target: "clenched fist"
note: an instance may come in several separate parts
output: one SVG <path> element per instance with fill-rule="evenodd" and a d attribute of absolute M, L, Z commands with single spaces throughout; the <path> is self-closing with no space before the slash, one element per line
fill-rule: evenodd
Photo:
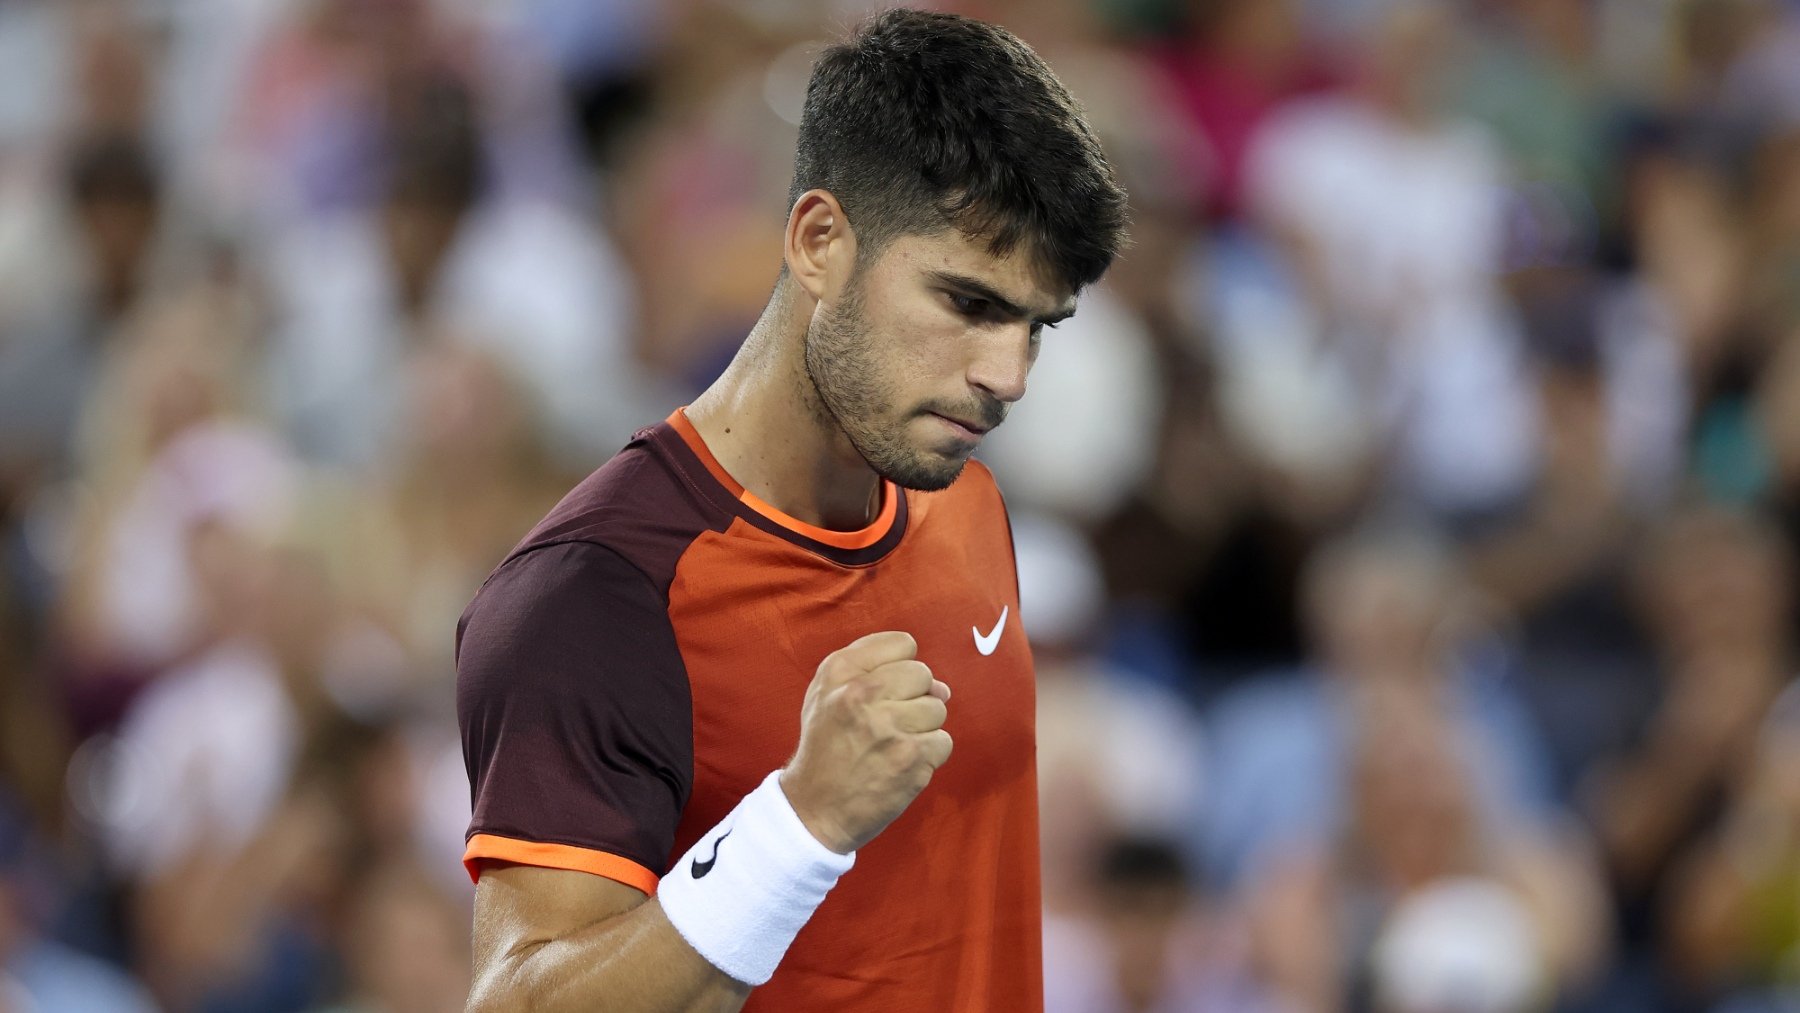
<path fill-rule="evenodd" d="M 933 772 L 949 758 L 953 740 L 943 728 L 951 691 L 916 656 L 917 646 L 911 634 L 893 631 L 870 634 L 825 657 L 805 695 L 798 752 L 779 777 L 781 787 L 804 824 L 826 847 L 843 854 L 859 849 L 889 825 L 926 786 Z"/>

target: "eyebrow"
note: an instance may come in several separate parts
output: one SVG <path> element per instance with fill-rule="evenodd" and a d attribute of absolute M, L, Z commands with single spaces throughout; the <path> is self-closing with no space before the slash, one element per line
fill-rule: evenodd
<path fill-rule="evenodd" d="M 1024 319 L 1032 316 L 1025 308 L 1007 298 L 980 279 L 949 271 L 933 270 L 928 275 L 939 284 L 960 290 L 962 294 L 982 299 L 991 303 L 1003 313 L 1015 318 Z M 1034 319 L 1035 324 L 1053 325 L 1074 316 L 1076 308 L 1072 301 L 1058 310 Z"/>

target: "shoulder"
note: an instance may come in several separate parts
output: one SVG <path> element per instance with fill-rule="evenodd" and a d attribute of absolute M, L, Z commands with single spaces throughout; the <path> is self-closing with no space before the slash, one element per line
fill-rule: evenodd
<path fill-rule="evenodd" d="M 490 575 L 463 614 L 456 630 L 459 671 L 479 670 L 479 660 L 493 653 L 543 652 L 602 640 L 608 628 L 633 627 L 665 615 L 666 601 L 648 575 L 632 561 L 606 545 L 586 540 L 566 540 L 518 550 Z"/>
<path fill-rule="evenodd" d="M 1005 514 L 1004 497 L 992 470 L 981 460 L 971 458 L 958 478 L 952 485 L 938 494 L 963 509 L 989 510 Z"/>
<path fill-rule="evenodd" d="M 637 569 L 660 593 L 665 594 L 677 560 L 703 531 L 726 528 L 732 517 L 730 510 L 680 466 L 667 447 L 666 425 L 641 429 L 619 453 L 577 485 L 528 533 L 502 564 L 502 570 L 554 546 L 584 544 L 600 548 Z M 603 554 L 572 548 L 563 554 L 587 557 L 586 567 L 614 566 Z"/>
<path fill-rule="evenodd" d="M 954 485 L 970 485 L 994 489 L 997 493 L 998 487 L 992 471 L 984 462 L 977 458 L 971 458 L 967 463 L 963 473 Z"/>
<path fill-rule="evenodd" d="M 542 717 L 552 729 L 579 713 L 655 712 L 658 727 L 677 728 L 686 712 L 687 682 L 664 596 L 640 568 L 608 546 L 586 541 L 565 541 L 518 553 L 494 572 L 460 618 L 456 641 L 457 699 L 466 735 L 491 736 L 500 728 L 528 716 Z"/>
<path fill-rule="evenodd" d="M 961 529 L 963 534 L 976 535 L 1003 531 L 1010 542 L 1010 523 L 1004 498 L 992 471 L 979 460 L 971 459 L 956 480 L 947 488 L 931 492 L 910 491 L 906 493 L 909 529 L 934 532 L 941 536 L 953 529 Z"/>

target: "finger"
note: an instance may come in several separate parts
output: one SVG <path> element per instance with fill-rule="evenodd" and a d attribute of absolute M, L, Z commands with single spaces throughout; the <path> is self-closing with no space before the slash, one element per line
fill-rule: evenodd
<path fill-rule="evenodd" d="M 830 654 L 821 663 L 814 679 L 826 689 L 832 689 L 849 682 L 890 662 L 911 659 L 916 655 L 916 643 L 910 634 L 900 631 L 884 631 L 865 636 Z"/>
<path fill-rule="evenodd" d="M 875 683 L 874 700 L 910 700 L 916 698 L 927 697 L 934 680 L 930 668 L 921 662 L 909 659 L 886 664 L 862 677 Z"/>
<path fill-rule="evenodd" d="M 920 754 L 934 770 L 943 765 L 950 757 L 953 747 L 953 741 L 949 733 L 941 728 L 923 733 L 919 736 Z"/>
<path fill-rule="evenodd" d="M 951 697 L 951 689 L 949 685 L 940 680 L 934 679 L 929 691 L 930 695 L 938 699 L 947 703 Z"/>
<path fill-rule="evenodd" d="M 883 631 L 863 636 L 838 652 L 853 661 L 864 671 L 870 671 L 891 662 L 913 659 L 917 653 L 917 645 L 912 635 L 903 631 Z"/>
<path fill-rule="evenodd" d="M 934 731 L 942 727 L 947 717 L 947 707 L 941 699 L 928 695 L 906 700 L 889 703 L 895 728 L 903 733 L 918 734 Z"/>

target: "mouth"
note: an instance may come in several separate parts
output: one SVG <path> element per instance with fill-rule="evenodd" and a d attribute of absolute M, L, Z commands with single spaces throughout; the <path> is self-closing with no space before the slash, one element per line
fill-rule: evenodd
<path fill-rule="evenodd" d="M 933 417 L 941 421 L 959 437 L 970 442 L 977 441 L 993 427 L 966 420 L 944 415 L 934 412 L 929 412 Z"/>

